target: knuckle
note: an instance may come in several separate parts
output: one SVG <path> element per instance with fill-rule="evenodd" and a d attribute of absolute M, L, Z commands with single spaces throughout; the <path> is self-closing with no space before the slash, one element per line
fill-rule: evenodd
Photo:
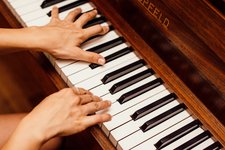
<path fill-rule="evenodd" d="M 75 96 L 74 100 L 75 104 L 80 104 L 81 102 L 81 98 L 79 96 Z"/>

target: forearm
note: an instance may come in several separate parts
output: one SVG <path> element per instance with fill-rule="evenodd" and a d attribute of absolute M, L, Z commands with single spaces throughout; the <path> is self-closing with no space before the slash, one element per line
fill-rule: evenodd
<path fill-rule="evenodd" d="M 39 150 L 42 145 L 44 144 L 44 139 L 42 134 L 41 136 L 41 132 L 38 132 L 35 128 L 35 126 L 33 127 L 28 123 L 23 120 L 21 122 L 13 133 L 12 135 L 7 142 L 3 147 L 2 150 L 13 150 L 17 149 L 26 150 Z"/>
<path fill-rule="evenodd" d="M 0 53 L 4 52 L 5 50 L 15 48 L 14 51 L 20 51 L 26 49 L 30 50 L 31 49 L 38 49 L 40 48 L 39 43 L 40 41 L 38 36 L 34 36 L 38 34 L 38 30 L 37 27 L 28 27 L 30 28 L 12 29 L 0 29 Z"/>

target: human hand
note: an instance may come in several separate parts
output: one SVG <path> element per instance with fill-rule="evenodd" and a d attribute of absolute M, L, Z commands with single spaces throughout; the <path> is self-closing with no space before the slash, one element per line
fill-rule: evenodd
<path fill-rule="evenodd" d="M 32 134 L 32 137 L 37 137 L 41 142 L 46 141 L 53 137 L 58 136 L 64 136 L 74 134 L 86 129 L 87 127 L 110 120 L 111 116 L 108 114 L 93 114 L 97 111 L 108 108 L 112 104 L 107 101 L 102 101 L 100 97 L 95 96 L 88 91 L 81 88 L 68 88 L 60 91 L 51 95 L 46 98 L 27 115 L 23 120 L 20 126 L 23 131 L 23 128 L 31 134 Z"/>
<path fill-rule="evenodd" d="M 70 59 L 81 60 L 102 65 L 105 63 L 105 59 L 100 55 L 92 52 L 88 52 L 83 50 L 79 47 L 81 43 L 82 43 L 89 38 L 96 35 L 102 35 L 108 32 L 110 27 L 106 26 L 96 25 L 83 29 L 82 27 L 89 21 L 93 19 L 97 14 L 96 10 L 90 11 L 92 12 L 85 13 L 78 18 L 78 19 L 74 21 L 75 18 L 81 13 L 81 9 L 76 9 L 72 11 L 68 14 L 64 20 L 59 20 L 58 8 L 54 7 L 52 11 L 52 18 L 50 22 L 50 23 L 45 26 L 39 28 L 39 34 L 41 39 L 39 45 L 40 43 L 40 48 L 53 55 L 54 57 L 64 59 Z"/>

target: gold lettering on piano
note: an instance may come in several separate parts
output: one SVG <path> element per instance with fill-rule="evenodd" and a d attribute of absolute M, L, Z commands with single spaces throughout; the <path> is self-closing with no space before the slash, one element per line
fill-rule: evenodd
<path fill-rule="evenodd" d="M 168 18 L 164 15 L 163 14 L 160 10 L 161 9 L 159 9 L 151 2 L 149 1 L 151 0 L 138 0 L 145 8 L 153 17 L 157 19 L 157 21 L 161 23 L 163 26 L 163 28 L 164 26 L 167 30 L 170 22 Z"/>

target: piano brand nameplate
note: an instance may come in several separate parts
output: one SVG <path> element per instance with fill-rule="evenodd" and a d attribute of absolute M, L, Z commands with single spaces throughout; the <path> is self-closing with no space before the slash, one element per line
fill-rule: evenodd
<path fill-rule="evenodd" d="M 164 28 L 168 29 L 170 22 L 169 20 L 162 12 L 154 3 L 149 0 L 138 0 L 139 4 L 140 2 L 141 4 L 154 18 L 160 23 L 161 23 Z"/>

